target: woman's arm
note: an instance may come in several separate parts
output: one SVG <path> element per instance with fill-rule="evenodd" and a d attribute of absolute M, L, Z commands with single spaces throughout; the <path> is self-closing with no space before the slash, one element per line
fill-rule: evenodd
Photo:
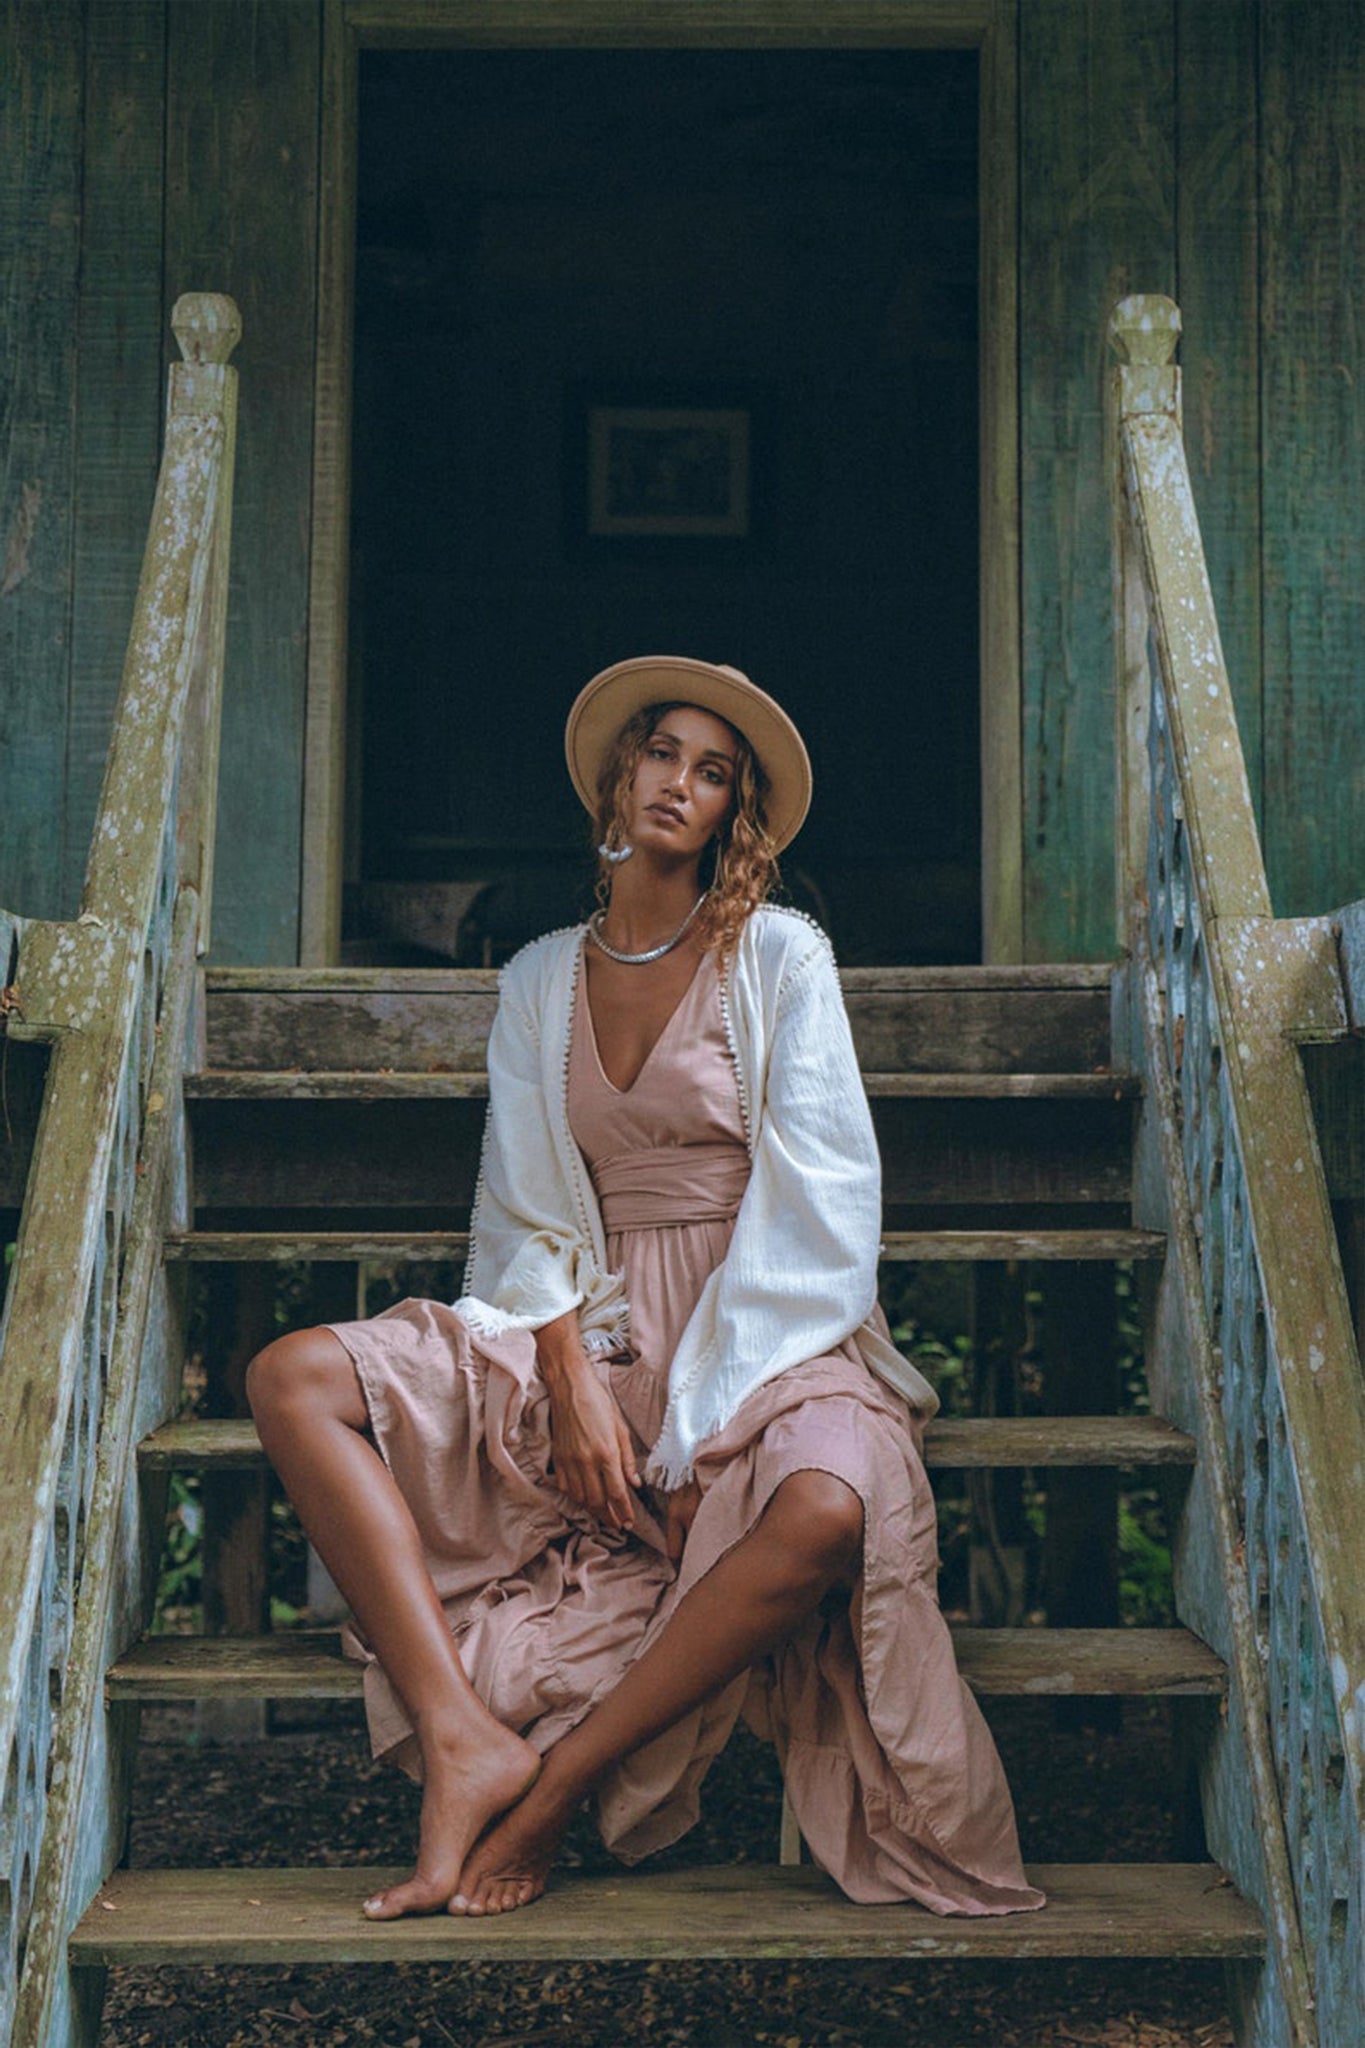
<path fill-rule="evenodd" d="M 502 971 L 499 1006 L 488 1041 L 489 1103 L 463 1295 L 457 1306 L 474 1330 L 491 1335 L 515 1327 L 535 1330 L 575 1309 L 589 1349 L 615 1350 L 625 1340 L 629 1311 L 621 1276 L 606 1270 L 605 1241 L 594 1195 L 568 1127 L 563 1101 L 565 1059 L 578 938 L 571 931 L 533 942 Z"/>
<path fill-rule="evenodd" d="M 570 1311 L 535 1331 L 537 1361 L 550 1396 L 553 1471 L 559 1484 L 568 1496 L 618 1529 L 635 1525 L 632 1491 L 640 1482 L 629 1431 L 611 1393 L 583 1349 L 576 1312 Z"/>

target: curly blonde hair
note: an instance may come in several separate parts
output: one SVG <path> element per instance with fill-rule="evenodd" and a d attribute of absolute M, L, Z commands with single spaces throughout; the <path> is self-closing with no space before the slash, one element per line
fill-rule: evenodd
<path fill-rule="evenodd" d="M 730 726 L 737 745 L 731 810 L 717 842 L 703 857 L 701 877 L 708 894 L 695 927 L 705 946 L 728 958 L 750 913 L 771 895 L 779 881 L 777 854 L 765 822 L 768 780 L 747 738 Z M 614 850 L 626 842 L 627 800 L 645 747 L 663 717 L 684 706 L 684 699 L 646 705 L 624 724 L 604 756 L 597 783 L 596 838 L 600 844 Z M 611 864 L 599 854 L 595 895 L 604 910 L 610 898 Z"/>

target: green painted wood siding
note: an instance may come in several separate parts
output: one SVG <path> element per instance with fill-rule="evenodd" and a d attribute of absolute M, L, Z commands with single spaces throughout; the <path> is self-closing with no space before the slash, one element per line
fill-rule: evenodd
<path fill-rule="evenodd" d="M 1026 958 L 1104 958 L 1112 948 L 1112 686 L 1104 326 L 1112 301 L 1128 289 L 1172 291 L 1185 310 L 1186 428 L 1209 561 L 1277 910 L 1290 915 L 1352 899 L 1365 887 L 1365 691 L 1362 674 L 1362 160 L 1365 156 L 1365 0 L 1030 0 L 1019 12 L 1023 759 Z M 322 0 L 0 0 L 0 901 L 34 915 L 74 910 L 154 475 L 166 308 L 183 288 L 226 288 L 243 305 L 243 401 L 226 704 L 215 959 L 284 964 L 296 958 L 306 659 Z"/>
<path fill-rule="evenodd" d="M 1139 0 L 1049 0 L 1021 9 L 1021 367 L 1023 526 L 1025 953 L 1036 958 L 1105 956 L 1113 944 L 1107 864 L 1111 787 L 1111 632 L 1100 410 L 1104 362 L 1097 334 L 1108 301 L 1126 289 L 1169 290 L 1182 304 L 1186 435 L 1220 623 L 1278 913 L 1314 912 L 1357 896 L 1365 882 L 1365 633 L 1361 543 L 1365 517 L 1362 170 L 1365 159 L 1365 4 L 1360 0 Z"/>
<path fill-rule="evenodd" d="M 243 393 L 216 882 L 215 959 L 287 964 L 297 957 L 311 463 L 321 6 L 311 0 L 5 0 L 0 70 L 0 583 L 0 901 L 29 915 L 72 915 L 79 899 L 157 471 L 170 307 L 183 290 L 211 287 L 233 293 L 244 312 Z"/>
<path fill-rule="evenodd" d="M 75 477 L 69 752 L 64 802 L 60 897 L 63 915 L 78 904 L 102 780 L 148 523 L 155 494 L 165 383 L 163 363 L 171 332 L 163 317 L 163 138 L 165 79 L 165 0 L 92 0 L 86 11 L 84 132 L 75 436 Z"/>
<path fill-rule="evenodd" d="M 1262 813 L 1260 370 L 1257 174 L 1257 60 L 1259 0 L 1182 0 L 1177 17 L 1177 282 L 1186 338 L 1181 350 L 1186 444 L 1213 593 L 1258 822 Z"/>
<path fill-rule="evenodd" d="M 1324 910 L 1365 895 L 1365 311 L 1365 4 L 1360 0 L 1321 0 L 1310 8 L 1278 0 L 1264 7 L 1261 41 L 1262 419 L 1264 559 L 1266 847 L 1275 908 L 1282 916 Z"/>
<path fill-rule="evenodd" d="M 80 184 L 83 100 L 81 0 L 6 0 L 0 67 L 0 779 L 0 904 L 28 915 L 58 914 L 70 708 L 70 642 L 72 575 L 73 425 L 77 369 L 76 298 L 80 245 Z"/>
<path fill-rule="evenodd" d="M 166 332 L 175 297 L 188 290 L 211 289 L 232 295 L 241 310 L 244 337 L 235 357 L 241 391 L 213 918 L 213 958 L 219 962 L 287 963 L 297 959 L 311 490 L 321 12 L 318 0 L 170 0 L 168 21 Z"/>
<path fill-rule="evenodd" d="M 1029 959 L 1105 958 L 1113 949 L 1113 741 L 1111 540 L 1104 404 L 1110 368 L 1105 324 L 1114 301 L 1131 291 L 1174 292 L 1173 0 L 1127 0 L 1123 6 L 1083 0 L 1020 7 L 1020 313 L 1025 949 Z"/>

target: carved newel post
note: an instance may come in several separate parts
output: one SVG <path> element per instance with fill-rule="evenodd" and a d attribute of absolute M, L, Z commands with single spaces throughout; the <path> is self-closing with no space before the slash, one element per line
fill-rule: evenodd
<path fill-rule="evenodd" d="M 204 421 L 222 434 L 224 452 L 214 522 L 214 535 L 190 697 L 187 707 L 181 787 L 191 798 L 178 823 L 181 876 L 197 886 L 200 899 L 199 955 L 204 957 L 210 949 L 215 835 L 237 418 L 237 374 L 228 361 L 242 336 L 241 314 L 231 296 L 212 293 L 186 293 L 177 298 L 171 321 L 184 360 L 171 368 L 168 402 L 168 424 Z"/>
<path fill-rule="evenodd" d="M 1173 359 L 1182 324 L 1179 306 L 1165 296 L 1134 294 L 1115 304 L 1107 332 L 1119 360 L 1111 380 L 1109 448 L 1112 505 L 1116 736 L 1116 923 L 1120 949 L 1131 953 L 1135 937 L 1129 928 L 1133 905 L 1142 899 L 1146 880 L 1149 780 L 1147 753 L 1150 685 L 1147 669 L 1148 616 L 1141 562 L 1127 498 L 1128 485 L 1123 440 L 1124 424 L 1144 415 L 1181 422 L 1180 373 Z"/>

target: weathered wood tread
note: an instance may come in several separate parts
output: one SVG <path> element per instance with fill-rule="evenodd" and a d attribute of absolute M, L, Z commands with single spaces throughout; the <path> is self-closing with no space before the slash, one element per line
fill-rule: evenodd
<path fill-rule="evenodd" d="M 399 1099 L 487 1099 L 487 1073 L 482 1071 L 449 1072 L 394 1069 L 310 1070 L 209 1069 L 184 1077 L 185 1097 L 196 1100 L 248 1100 L 252 1101 L 297 1100 L 385 1101 Z"/>
<path fill-rule="evenodd" d="M 275 1261 L 341 1262 L 373 1260 L 424 1261 L 464 1258 L 468 1248 L 467 1232 L 223 1231 L 187 1231 L 166 1236 L 165 1255 L 175 1261 L 268 1263 Z M 886 1232 L 880 1252 L 885 1261 L 1054 1261 L 1147 1260 L 1161 1257 L 1165 1240 L 1161 1233 L 1133 1229 L 1106 1230 L 1060 1229 L 1027 1231 L 985 1230 Z"/>
<path fill-rule="evenodd" d="M 955 1418 L 934 1420 L 926 1435 L 926 1464 L 932 1469 L 1001 1467 L 1144 1466 L 1191 1466 L 1195 1461 L 1195 1440 L 1160 1417 L 1140 1416 L 1118 1417 Z M 211 1467 L 218 1470 L 258 1467 L 264 1460 L 252 1421 L 185 1418 L 165 1424 L 141 1442 L 138 1454 L 143 1469 Z"/>
<path fill-rule="evenodd" d="M 677 1958 L 794 1958 L 1147 1957 L 1256 1958 L 1264 1951 L 1260 1916 L 1213 1864 L 1112 1864 L 1037 1866 L 1028 1874 L 1049 1896 L 1044 1910 L 998 1917 L 941 1918 L 913 1905 L 858 1906 L 843 1898 L 829 1879 L 809 1868 L 730 1866 L 654 1874 L 638 1871 L 597 1879 L 565 1878 L 531 1909 L 472 1922 L 444 1914 L 377 1925 L 361 1916 L 360 1900 L 408 1872 L 373 1868 L 133 1870 L 113 1874 L 70 1939 L 72 1965 L 349 1963 L 413 1960 L 635 1960 Z"/>
<path fill-rule="evenodd" d="M 1226 1690 L 1226 1669 L 1214 1652 L 1188 1630 L 979 1629 L 962 1627 L 953 1631 L 960 1673 L 983 1696 L 1104 1695 L 1222 1695 Z M 141 1701 L 204 1698 L 352 1697 L 360 1692 L 361 1666 L 343 1656 L 336 1631 L 296 1631 L 251 1638 L 211 1637 L 148 1637 L 132 1646 L 110 1669 L 105 1682 L 110 1698 Z"/>
<path fill-rule="evenodd" d="M 184 1077 L 185 1097 L 196 1100 L 381 1101 L 400 1099 L 487 1099 L 487 1072 L 473 1070 L 456 1072 L 413 1069 L 353 1069 L 343 1070 L 211 1068 Z M 869 1098 L 1123 1100 L 1141 1092 L 1137 1077 L 1107 1073 L 910 1072 L 864 1072 L 863 1082 Z"/>
<path fill-rule="evenodd" d="M 352 992 L 370 994 L 443 993 L 498 993 L 498 969 L 401 968 L 225 966 L 207 968 L 205 978 L 208 995 L 233 992 L 279 995 Z M 844 968 L 839 979 L 847 992 L 888 989 L 900 993 L 946 990 L 973 992 L 1000 990 L 1016 991 L 1103 990 L 1110 986 L 1112 967 L 1090 963 L 1035 963 L 1015 965 Z"/>

